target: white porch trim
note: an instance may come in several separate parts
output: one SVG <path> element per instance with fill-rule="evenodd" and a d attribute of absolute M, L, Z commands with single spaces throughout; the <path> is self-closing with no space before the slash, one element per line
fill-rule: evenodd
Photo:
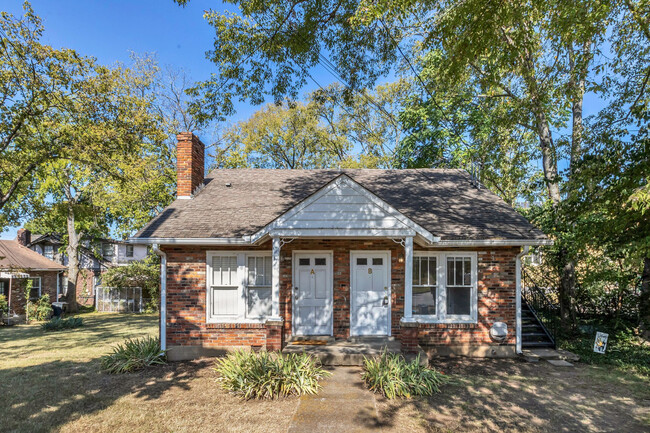
<path fill-rule="evenodd" d="M 280 274 L 281 250 L 282 240 L 278 237 L 274 237 L 272 240 L 272 308 L 271 317 L 267 318 L 267 320 L 283 320 L 280 316 Z"/>
<path fill-rule="evenodd" d="M 412 289 L 413 257 L 413 237 L 406 237 L 404 242 L 405 258 L 405 269 L 404 273 L 405 275 L 404 288 L 405 292 L 404 297 L 404 311 L 403 322 L 413 322 L 415 321 L 412 316 L 412 306 L 413 302 L 412 295 Z"/>

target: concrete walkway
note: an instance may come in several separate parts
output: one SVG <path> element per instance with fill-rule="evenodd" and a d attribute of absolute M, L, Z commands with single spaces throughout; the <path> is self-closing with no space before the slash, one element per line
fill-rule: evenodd
<path fill-rule="evenodd" d="M 332 376 L 323 381 L 323 389 L 316 395 L 302 396 L 289 428 L 290 433 L 306 432 L 310 433 L 333 432 L 376 432 L 381 431 L 381 424 L 378 416 L 374 394 L 367 390 L 361 379 L 361 369 L 357 367 L 338 367 L 330 369 Z"/>

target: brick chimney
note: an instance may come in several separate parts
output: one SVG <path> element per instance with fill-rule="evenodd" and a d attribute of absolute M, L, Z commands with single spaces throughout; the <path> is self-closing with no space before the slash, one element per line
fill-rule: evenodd
<path fill-rule="evenodd" d="M 190 132 L 182 132 L 177 135 L 177 198 L 190 198 L 203 183 L 204 179 L 204 156 L 205 146 L 196 135 Z"/>
<path fill-rule="evenodd" d="M 31 243 L 31 232 L 26 229 L 22 228 L 17 231 L 17 236 L 16 238 L 17 242 L 21 245 L 26 246 Z"/>

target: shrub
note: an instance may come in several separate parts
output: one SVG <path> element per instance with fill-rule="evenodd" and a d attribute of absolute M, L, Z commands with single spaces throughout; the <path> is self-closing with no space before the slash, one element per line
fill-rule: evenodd
<path fill-rule="evenodd" d="M 224 388 L 238 395 L 244 399 L 253 399 L 272 398 L 296 395 L 311 394 L 316 394 L 321 387 L 318 381 L 331 374 L 322 368 L 319 361 L 315 358 L 307 354 L 285 354 L 264 352 L 236 351 L 217 361 L 216 371 L 220 374 L 219 380 Z"/>
<path fill-rule="evenodd" d="M 63 319 L 60 317 L 55 317 L 50 320 L 46 322 L 41 325 L 43 330 L 48 331 L 57 331 L 67 329 L 71 329 L 83 326 L 83 319 L 78 317 L 77 318 L 71 317 L 72 318 Z"/>
<path fill-rule="evenodd" d="M 115 347 L 112 353 L 101 358 L 101 369 L 110 374 L 127 373 L 142 369 L 149 366 L 166 364 L 166 353 L 160 349 L 159 338 L 146 337 L 139 339 L 129 339 Z"/>
<path fill-rule="evenodd" d="M 4 294 L 0 294 L 0 315 L 4 312 L 8 311 L 8 302 L 5 295 Z"/>
<path fill-rule="evenodd" d="M 39 298 L 36 302 L 29 302 L 27 305 L 27 317 L 31 320 L 41 321 L 48 320 L 52 313 L 51 303 L 50 300 L 49 295 L 45 294 Z"/>
<path fill-rule="evenodd" d="M 382 394 L 389 399 L 400 398 L 410 398 L 414 396 L 429 396 L 440 391 L 439 387 L 448 380 L 442 373 L 421 365 L 419 357 L 409 363 L 401 354 L 389 353 L 385 351 L 379 356 L 371 358 L 364 357 L 364 370 L 361 377 L 371 391 Z"/>

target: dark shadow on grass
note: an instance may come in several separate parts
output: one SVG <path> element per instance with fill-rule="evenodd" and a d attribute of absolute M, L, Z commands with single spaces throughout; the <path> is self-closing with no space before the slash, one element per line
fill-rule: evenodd
<path fill-rule="evenodd" d="M 110 406 L 118 399 L 128 394 L 146 400 L 155 400 L 168 390 L 175 388 L 190 390 L 190 382 L 195 378 L 198 371 L 208 366 L 209 362 L 204 360 L 153 367 L 135 373 L 119 375 L 108 375 L 99 371 L 99 363 L 97 359 L 87 362 L 57 361 L 26 367 L 0 370 L 0 412 L 3 420 L 2 432 L 21 431 L 28 431 L 32 432 L 57 430 L 63 425 L 86 415 L 93 414 Z"/>
<path fill-rule="evenodd" d="M 427 431 L 473 431 L 477 429 L 488 432 L 531 430 L 561 432 L 590 431 L 648 432 L 648 421 L 634 417 L 634 409 L 649 407 L 648 401 L 632 400 L 625 386 L 608 386 L 593 379 L 585 366 L 572 369 L 558 369 L 546 363 L 530 364 L 512 360 L 496 360 L 441 359 L 433 361 L 435 366 L 451 376 L 450 383 L 442 387 L 442 392 L 431 397 L 388 401 L 377 395 L 380 426 L 386 428 L 398 427 L 399 415 L 417 413 L 425 420 Z M 374 428 L 377 424 L 361 410 L 357 418 L 365 427 Z"/>

